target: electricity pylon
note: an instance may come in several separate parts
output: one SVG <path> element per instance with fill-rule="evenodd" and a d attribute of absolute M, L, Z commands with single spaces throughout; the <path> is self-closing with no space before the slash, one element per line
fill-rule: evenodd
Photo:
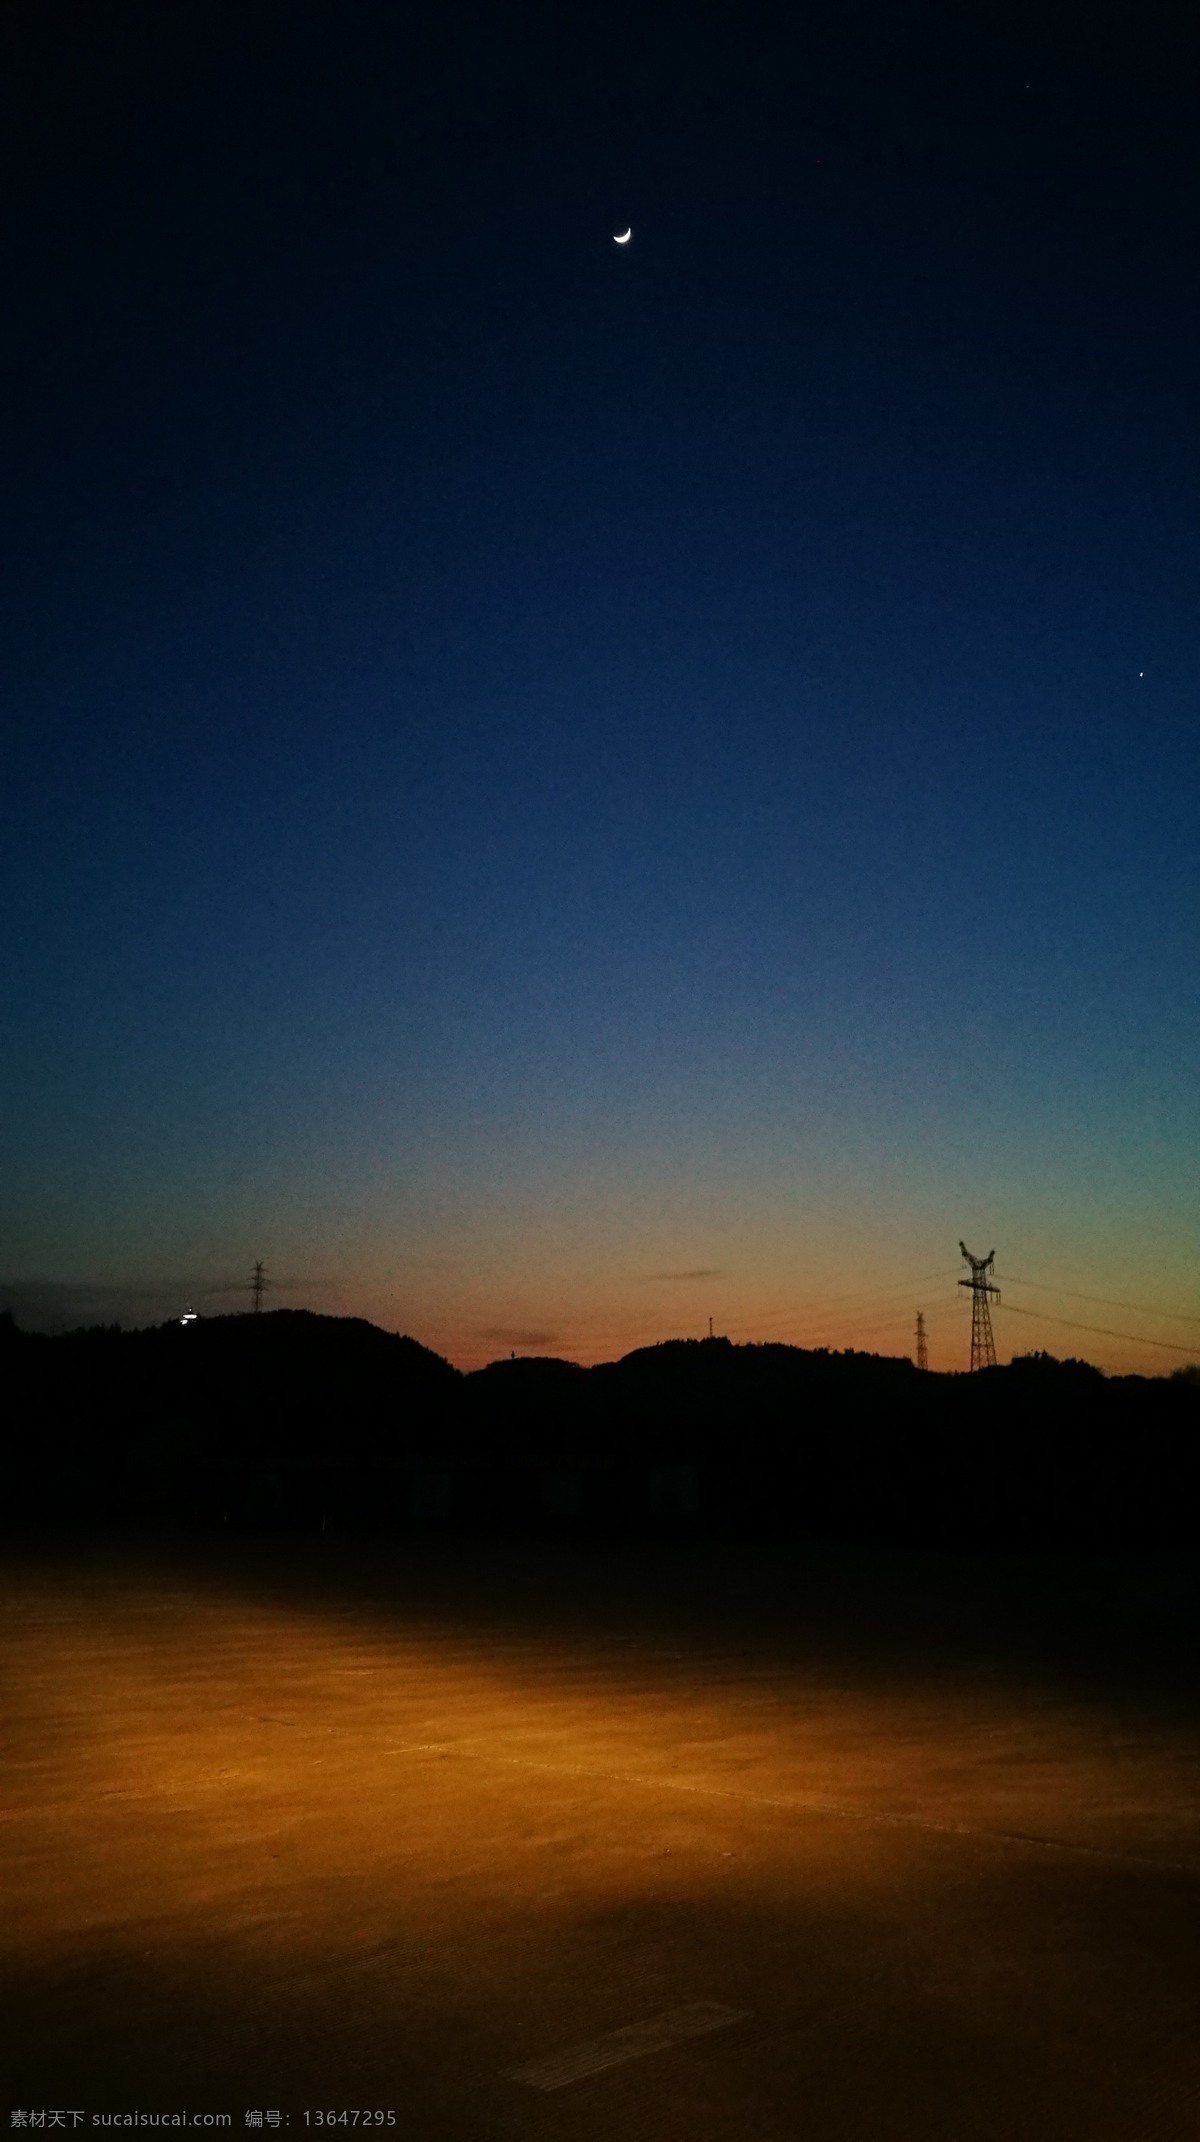
<path fill-rule="evenodd" d="M 255 1264 L 251 1282 L 252 1304 L 253 1310 L 256 1314 L 261 1311 L 263 1294 L 269 1283 L 265 1275 L 264 1264 L 262 1260 L 258 1260 Z"/>
<path fill-rule="evenodd" d="M 920 1370 L 928 1370 L 928 1358 L 924 1313 L 918 1310 L 916 1318 L 916 1367 Z"/>
<path fill-rule="evenodd" d="M 991 1323 L 989 1297 L 1001 1299 L 999 1290 L 986 1277 L 994 1262 L 995 1250 L 983 1258 L 974 1257 L 960 1239 L 960 1251 L 971 1267 L 971 1278 L 958 1281 L 960 1286 L 970 1288 L 972 1296 L 971 1370 L 997 1364 Z"/>

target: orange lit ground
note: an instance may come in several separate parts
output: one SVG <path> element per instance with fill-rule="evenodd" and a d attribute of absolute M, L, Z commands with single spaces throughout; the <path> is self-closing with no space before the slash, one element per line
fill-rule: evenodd
<path fill-rule="evenodd" d="M 1200 1898 L 1200 1799 L 1185 1640 L 1195 1592 L 1185 1571 L 721 1550 L 667 1561 L 495 1553 L 474 1570 L 464 1555 L 341 1546 L 252 1549 L 154 1564 L 145 1552 L 9 1555 L 2 1580 L 7 1638 L 3 2032 L 9 2106 L 44 2110 L 222 2112 L 279 2109 L 302 2134 L 305 2108 L 396 2108 L 396 2133 L 422 2141 L 688 2141 L 1145 2142 L 1200 2133 L 1195 1997 Z M 546 2093 L 507 2077 L 512 2067 L 699 2000 L 750 2012 L 740 2022 Z"/>

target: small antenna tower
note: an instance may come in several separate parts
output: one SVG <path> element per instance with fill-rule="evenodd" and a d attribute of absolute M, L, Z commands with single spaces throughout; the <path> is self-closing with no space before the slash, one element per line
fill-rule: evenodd
<path fill-rule="evenodd" d="M 918 1309 L 916 1317 L 916 1366 L 918 1370 L 928 1370 L 928 1357 L 924 1313 Z"/>
<path fill-rule="evenodd" d="M 994 1262 L 995 1251 L 990 1252 L 986 1258 L 975 1258 L 960 1239 L 960 1252 L 971 1267 L 971 1278 L 958 1281 L 960 1286 L 970 1289 L 972 1298 L 971 1370 L 997 1365 L 991 1322 L 989 1296 L 1001 1300 L 999 1289 L 986 1277 Z"/>
<path fill-rule="evenodd" d="M 713 1328 L 713 1319 L 711 1314 L 708 1319 L 708 1335 L 709 1339 L 712 1339 L 714 1335 Z"/>
<path fill-rule="evenodd" d="M 257 1313 L 261 1311 L 264 1292 L 269 1283 L 265 1275 L 264 1264 L 262 1260 L 258 1260 L 255 1264 L 250 1287 L 253 1312 Z"/>

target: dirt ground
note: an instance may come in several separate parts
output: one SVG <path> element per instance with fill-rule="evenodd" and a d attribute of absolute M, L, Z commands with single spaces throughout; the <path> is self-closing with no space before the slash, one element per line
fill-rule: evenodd
<path fill-rule="evenodd" d="M 1199 1622 L 1195 1565 L 712 1546 L 656 1551 L 241 1541 L 223 1549 L 40 1542 L 3 1561 L 5 1767 L 0 2051 L 10 2112 L 89 2129 L 105 2115 L 227 2115 L 232 2128 L 311 2130 L 341 2110 L 422 2142 L 842 2142 L 1017 2142 L 1194 2142 L 1200 2131 L 1200 1795 L 1194 1665 Z"/>

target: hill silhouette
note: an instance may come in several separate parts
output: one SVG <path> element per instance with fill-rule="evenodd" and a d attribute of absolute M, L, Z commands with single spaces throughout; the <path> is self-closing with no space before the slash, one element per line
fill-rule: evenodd
<path fill-rule="evenodd" d="M 360 1321 L 281 1309 L 127 1332 L 102 1326 L 54 1338 L 25 1333 L 0 1316 L 0 1387 L 6 1424 L 0 1455 L 6 1525 L 78 1522 L 446 1525 L 487 1530 L 569 1525 L 578 1530 L 665 1529 L 900 1540 L 1193 1547 L 1200 1434 L 1200 1385 L 1195 1377 L 1106 1377 L 1087 1363 L 1037 1354 L 971 1376 L 918 1372 L 907 1358 L 709 1339 L 667 1341 L 590 1368 L 547 1356 L 506 1359 L 465 1375 L 418 1342 Z"/>
<path fill-rule="evenodd" d="M 54 1338 L 22 1334 L 6 1319 L 0 1358 L 9 1425 L 4 1455 L 9 1507 L 105 1512 L 172 1510 L 184 1515 L 224 1517 L 230 1506 L 266 1514 L 275 1496 L 262 1487 L 291 1476 L 364 1471 L 377 1455 L 444 1433 L 453 1418 L 461 1378 L 448 1362 L 410 1338 L 387 1333 L 364 1321 L 282 1309 L 258 1315 L 224 1316 L 130 1332 L 101 1326 Z"/>

